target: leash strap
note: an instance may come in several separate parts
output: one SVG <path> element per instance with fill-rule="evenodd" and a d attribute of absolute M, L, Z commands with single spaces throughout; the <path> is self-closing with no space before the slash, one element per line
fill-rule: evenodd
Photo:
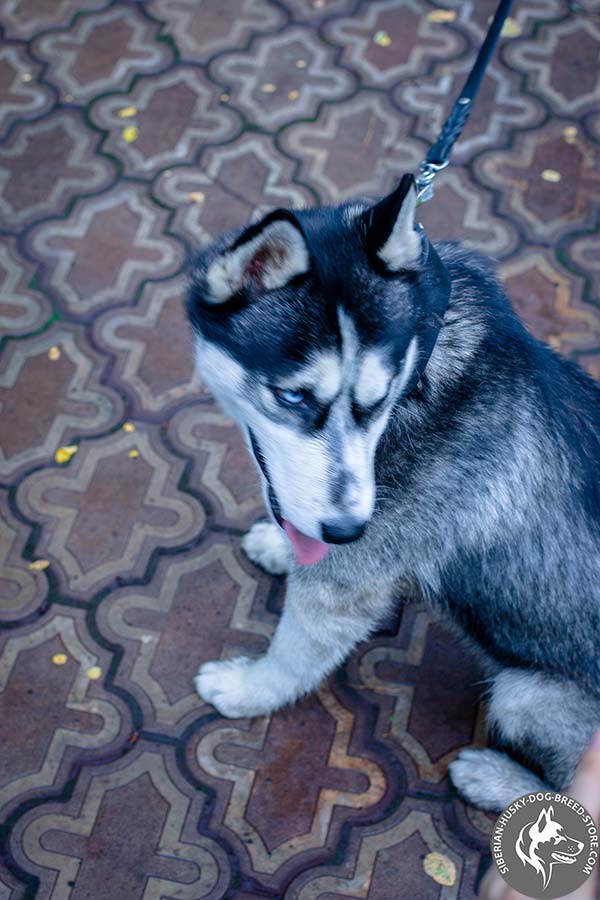
<path fill-rule="evenodd" d="M 512 4 L 512 0 L 501 0 L 488 30 L 487 34 L 465 83 L 441 131 L 437 141 L 430 149 L 425 159 L 420 165 L 420 174 L 416 180 L 418 199 L 421 204 L 433 198 L 433 181 L 437 173 L 448 165 L 453 146 L 463 130 L 473 106 L 478 90 Z"/>

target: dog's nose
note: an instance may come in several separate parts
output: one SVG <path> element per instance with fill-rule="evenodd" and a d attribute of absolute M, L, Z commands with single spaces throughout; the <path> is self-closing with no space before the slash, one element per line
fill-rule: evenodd
<path fill-rule="evenodd" d="M 327 521 L 321 523 L 322 535 L 323 540 L 327 543 L 342 544 L 354 541 L 361 537 L 366 527 L 366 522 L 348 516 L 339 519 Z"/>

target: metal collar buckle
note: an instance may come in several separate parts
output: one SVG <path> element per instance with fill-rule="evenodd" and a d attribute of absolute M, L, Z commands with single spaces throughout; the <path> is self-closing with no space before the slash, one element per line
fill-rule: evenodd
<path fill-rule="evenodd" d="M 417 198 L 417 202 L 422 203 L 430 200 L 433 196 L 433 181 L 438 172 L 449 166 L 449 159 L 438 163 L 423 161 L 419 166 L 421 174 L 416 178 Z"/>

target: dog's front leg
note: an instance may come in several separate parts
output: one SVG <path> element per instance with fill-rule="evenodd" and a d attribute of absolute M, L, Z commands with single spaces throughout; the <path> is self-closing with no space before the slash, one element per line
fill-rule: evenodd
<path fill-rule="evenodd" d="M 387 608 L 386 597 L 379 592 L 375 603 L 373 593 L 353 592 L 320 579 L 305 569 L 290 575 L 283 614 L 267 653 L 255 661 L 246 658 L 209 662 L 202 665 L 195 679 L 196 690 L 203 699 L 216 707 L 223 715 L 233 718 L 267 714 L 311 691 L 344 660 L 354 646 L 369 635 Z"/>

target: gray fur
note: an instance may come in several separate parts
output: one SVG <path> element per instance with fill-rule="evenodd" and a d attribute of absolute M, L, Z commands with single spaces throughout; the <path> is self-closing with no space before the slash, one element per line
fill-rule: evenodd
<path fill-rule="evenodd" d="M 552 788 L 565 788 L 593 728 L 600 726 L 600 485 L 600 390 L 580 371 L 534 340 L 519 322 L 486 260 L 447 242 L 435 247 L 450 275 L 453 291 L 435 347 L 419 383 L 397 397 L 388 412 L 374 462 L 375 510 L 363 537 L 351 544 L 331 547 L 325 559 L 313 566 L 292 566 L 283 616 L 268 654 L 260 661 L 203 665 L 196 682 L 200 694 L 228 716 L 263 714 L 310 691 L 386 618 L 400 584 L 413 596 L 441 606 L 453 622 L 480 647 L 488 661 L 492 680 L 489 704 L 490 727 L 503 749 L 530 762 Z M 353 287 L 350 301 L 336 281 L 322 301 L 316 289 L 311 319 L 304 326 L 297 298 L 311 287 L 289 287 L 280 305 L 264 308 L 264 329 L 278 330 L 277 316 L 294 316 L 298 331 L 311 328 L 319 303 L 342 302 L 364 348 L 370 346 L 369 328 L 385 330 L 390 291 L 398 290 L 398 306 L 409 320 L 410 294 L 402 282 L 378 279 L 351 234 L 366 205 L 354 204 L 351 211 L 298 214 L 315 266 L 322 265 L 321 284 L 336 268 L 331 258 L 348 246 L 338 266 Z M 451 768 L 452 778 L 466 798 L 487 808 L 501 808 L 517 794 L 543 782 L 503 753 L 468 751 Z M 198 261 L 189 313 L 204 346 L 225 342 L 213 322 L 206 323 L 201 302 L 203 260 Z M 262 562 L 275 552 L 279 572 L 286 566 L 280 542 L 268 529 L 261 532 L 264 548 L 257 547 L 255 533 L 251 557 Z M 323 327 L 314 340 L 316 349 L 335 349 L 336 341 Z M 225 353 L 247 367 L 235 346 L 229 341 Z M 343 494 L 339 474 L 326 496 Z M 208 253 L 209 260 L 227 244 L 226 240 Z M 236 413 L 225 388 L 223 402 Z M 261 316 L 258 304 L 247 315 Z"/>

